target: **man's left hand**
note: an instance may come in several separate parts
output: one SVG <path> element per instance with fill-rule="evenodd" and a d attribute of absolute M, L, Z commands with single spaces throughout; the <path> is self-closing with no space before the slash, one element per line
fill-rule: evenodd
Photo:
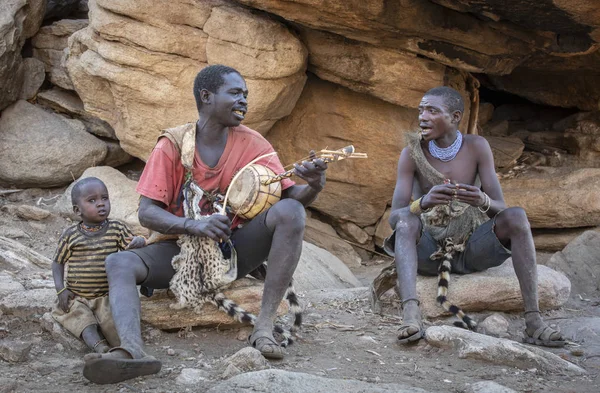
<path fill-rule="evenodd" d="M 294 164 L 295 168 L 295 172 L 297 176 L 306 181 L 311 188 L 319 192 L 324 188 L 326 180 L 325 172 L 328 168 L 327 164 L 324 160 L 316 158 L 315 150 L 311 150 L 309 155 L 310 161 L 304 161 L 300 164 Z"/>
<path fill-rule="evenodd" d="M 454 197 L 458 200 L 462 202 L 466 203 L 472 206 L 479 207 L 483 205 L 486 200 L 484 194 L 480 188 L 470 185 L 457 183 Z"/>

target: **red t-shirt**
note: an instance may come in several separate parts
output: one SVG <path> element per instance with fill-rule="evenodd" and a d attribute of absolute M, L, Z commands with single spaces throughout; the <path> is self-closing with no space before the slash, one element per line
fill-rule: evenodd
<path fill-rule="evenodd" d="M 222 155 L 216 166 L 211 168 L 203 162 L 197 150 L 195 152 L 192 173 L 195 182 L 205 191 L 224 195 L 235 173 L 251 161 L 260 156 L 275 151 L 270 143 L 257 132 L 242 125 L 237 127 L 230 128 L 226 145 Z M 139 194 L 165 204 L 169 212 L 179 216 L 183 216 L 183 206 L 180 191 L 184 181 L 185 169 L 181 163 L 180 154 L 169 139 L 164 137 L 159 139 L 147 162 L 136 189 Z M 284 169 L 277 156 L 273 155 L 262 159 L 257 162 L 270 168 L 277 174 L 283 173 Z M 212 208 L 204 197 L 201 203 L 203 213 L 212 214 Z M 285 179 L 281 181 L 283 191 L 296 183 L 289 179 Z M 232 228 L 237 227 L 244 220 L 236 216 L 232 224 Z"/>

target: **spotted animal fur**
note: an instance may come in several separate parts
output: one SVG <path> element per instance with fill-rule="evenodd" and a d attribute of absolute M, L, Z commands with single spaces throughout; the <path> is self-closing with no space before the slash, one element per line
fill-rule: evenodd
<path fill-rule="evenodd" d="M 177 242 L 182 251 L 172 259 L 172 266 L 176 272 L 170 282 L 170 288 L 178 301 L 170 306 L 174 309 L 191 308 L 200 313 L 202 306 L 206 303 L 211 303 L 237 321 L 254 325 L 256 320 L 256 316 L 240 307 L 222 293 L 223 289 L 237 278 L 237 267 L 234 258 L 226 259 L 217 242 L 207 237 L 202 237 L 187 235 L 182 235 Z M 198 220 L 209 218 L 200 214 L 199 203 L 203 195 L 202 191 L 193 181 L 189 180 L 184 185 L 183 193 L 184 199 L 184 213 L 186 217 Z M 301 327 L 302 317 L 302 309 L 291 281 L 286 291 L 285 297 L 290 306 L 290 310 L 294 315 L 293 331 Z M 293 339 L 290 331 L 276 324 L 273 331 L 279 333 L 283 338 L 281 345 L 286 346 L 292 343 Z M 260 267 L 262 275 L 266 277 L 266 263 Z"/>
<path fill-rule="evenodd" d="M 461 320 L 454 323 L 455 326 L 461 327 L 472 330 L 476 330 L 477 324 L 472 318 L 465 314 L 461 308 L 451 303 L 447 297 L 450 278 L 451 262 L 457 252 L 463 252 L 465 247 L 464 244 L 455 245 L 450 238 L 443 239 L 443 243 L 436 253 L 432 254 L 430 258 L 433 260 L 441 259 L 438 269 L 438 291 L 436 300 L 445 310 L 450 312 Z"/>

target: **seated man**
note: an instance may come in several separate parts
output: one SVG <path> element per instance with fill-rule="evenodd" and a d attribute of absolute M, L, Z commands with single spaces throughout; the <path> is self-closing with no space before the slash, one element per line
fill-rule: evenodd
<path fill-rule="evenodd" d="M 273 338 L 273 324 L 277 309 L 291 280 L 300 257 L 305 223 L 305 206 L 311 203 L 324 186 L 326 163 L 320 159 L 296 165 L 295 174 L 306 181 L 307 185 L 296 185 L 289 179 L 282 180 L 283 198 L 266 211 L 240 226 L 241 220 L 236 216 L 232 223 L 228 215 L 214 214 L 204 220 L 193 220 L 183 217 L 181 188 L 187 174 L 181 157 L 191 166 L 191 175 L 200 188 L 211 195 L 202 199 L 201 208 L 207 215 L 213 213 L 210 199 L 224 195 L 234 174 L 251 161 L 274 150 L 272 146 L 258 133 L 240 124 L 247 111 L 247 88 L 244 80 L 237 70 L 221 65 L 212 65 L 201 70 L 196 77 L 193 90 L 199 114 L 199 121 L 165 131 L 149 158 L 137 188 L 141 195 L 139 217 L 141 224 L 150 229 L 165 234 L 185 234 L 208 237 L 216 241 L 231 239 L 237 253 L 238 279 L 259 268 L 268 257 L 268 267 L 261 307 L 250 341 L 265 357 L 283 358 L 283 350 Z M 162 363 L 144 352 L 140 324 L 140 302 L 135 285 L 150 288 L 167 288 L 175 272 L 171 264 L 172 258 L 180 252 L 175 240 L 157 242 L 143 248 L 111 255 L 106 260 L 111 309 L 121 345 L 102 355 L 85 356 L 84 376 L 95 383 L 114 383 L 137 376 L 158 373 Z M 275 155 L 257 161 L 279 174 L 285 171 Z M 184 140 L 196 141 L 193 149 L 185 150 Z"/>
<path fill-rule="evenodd" d="M 400 343 L 415 342 L 424 336 L 416 288 L 416 274 L 433 275 L 438 273 L 438 261 L 431 260 L 430 256 L 437 251 L 441 240 L 452 236 L 453 240 L 465 246 L 464 251 L 455 253 L 450 271 L 460 274 L 481 271 L 501 264 L 511 255 L 524 302 L 526 329 L 524 333 L 526 342 L 537 345 L 562 346 L 565 342 L 560 333 L 546 325 L 541 318 L 538 306 L 536 255 L 529 223 L 524 210 L 518 207 L 507 208 L 495 170 L 492 153 L 488 142 L 482 137 L 474 135 L 463 135 L 457 130 L 465 108 L 462 98 L 456 90 L 448 87 L 437 87 L 426 92 L 419 106 L 420 137 L 409 138 L 409 144 L 401 153 L 398 164 L 397 177 L 389 222 L 395 233 L 385 241 L 385 249 L 393 256 L 396 249 L 395 258 L 403 321 L 398 339 Z M 434 215 L 445 211 L 446 217 L 441 220 Z M 409 207 L 412 195 L 415 200 Z"/>

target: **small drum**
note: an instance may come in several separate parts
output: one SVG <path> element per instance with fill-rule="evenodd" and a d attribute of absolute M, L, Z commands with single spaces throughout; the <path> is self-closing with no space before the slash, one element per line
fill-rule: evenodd
<path fill-rule="evenodd" d="M 265 186 L 261 182 L 277 176 L 272 170 L 260 164 L 251 164 L 242 171 L 234 182 L 230 185 L 228 204 L 237 216 L 247 219 L 251 219 L 265 211 L 280 200 L 282 191 L 280 181 Z"/>

